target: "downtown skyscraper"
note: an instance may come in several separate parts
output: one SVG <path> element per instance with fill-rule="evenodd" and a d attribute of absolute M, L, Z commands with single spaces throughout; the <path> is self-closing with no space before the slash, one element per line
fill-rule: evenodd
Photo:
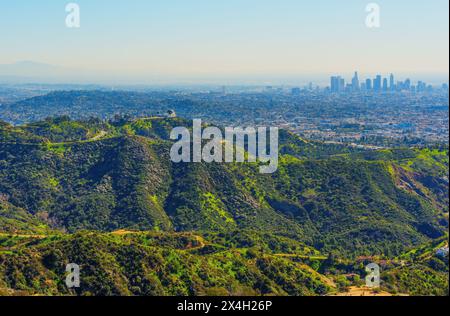
<path fill-rule="evenodd" d="M 352 90 L 355 91 L 359 91 L 360 89 L 360 85 L 359 81 L 358 72 L 356 72 L 355 71 L 354 76 L 352 79 Z"/>
<path fill-rule="evenodd" d="M 381 75 L 377 75 L 373 82 L 373 88 L 374 92 L 381 92 L 382 84 L 382 79 Z"/>
<path fill-rule="evenodd" d="M 343 92 L 345 89 L 345 81 L 342 77 L 338 76 L 332 76 L 331 79 L 331 92 L 334 93 Z"/>
<path fill-rule="evenodd" d="M 395 83 L 394 76 L 391 72 L 390 76 L 390 80 L 389 89 L 391 91 L 395 91 Z"/>

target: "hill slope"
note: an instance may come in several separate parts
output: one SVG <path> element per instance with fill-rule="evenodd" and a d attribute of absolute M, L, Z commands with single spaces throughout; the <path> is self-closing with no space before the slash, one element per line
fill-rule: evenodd
<path fill-rule="evenodd" d="M 119 230 L 166 232 L 169 236 L 176 232 L 195 232 L 201 235 L 220 234 L 226 257 L 233 257 L 234 245 L 228 244 L 238 232 L 248 231 L 248 245 L 241 243 L 240 248 L 263 247 L 273 253 L 321 252 L 325 254 L 337 253 L 346 258 L 366 255 L 392 258 L 420 245 L 445 236 L 448 226 L 448 148 L 410 149 L 367 151 L 303 140 L 282 130 L 280 137 L 280 163 L 278 171 L 272 175 L 260 175 L 256 164 L 173 164 L 169 158 L 170 142 L 167 137 L 174 126 L 191 124 L 185 120 L 156 118 L 103 122 L 96 120 L 77 122 L 63 117 L 17 127 L 0 123 L 0 194 L 1 200 L 0 233 L 19 236 L 24 233 L 53 235 L 52 230 L 73 233 L 87 230 L 100 232 L 97 247 L 104 250 L 103 256 L 114 262 L 123 258 L 113 257 L 112 250 L 124 245 L 111 243 L 108 233 Z M 129 282 L 129 275 L 121 270 L 113 273 L 119 279 L 109 294 L 140 294 Z M 81 233 L 42 242 L 58 249 L 63 241 L 72 245 L 78 239 L 89 240 L 91 235 Z M 300 290 L 287 290 L 270 284 L 274 294 L 323 294 L 325 287 L 317 292 L 312 284 Z M 43 263 L 47 248 L 34 244 L 29 253 L 22 256 L 23 261 L 30 256 Z M 283 269 L 291 270 L 292 260 L 276 257 Z M 196 265 L 194 256 L 180 259 L 190 267 Z M 1 259 L 13 270 L 17 263 L 2 255 Z M 252 238 L 260 241 L 258 232 L 266 232 L 265 242 L 250 243 Z M 19 289 L 5 273 L 7 287 Z M 42 269 L 53 280 L 52 268 L 44 265 Z M 120 261 L 116 269 L 125 269 L 128 263 Z M 136 243 L 140 253 L 151 251 Z M 49 287 L 49 293 L 59 292 L 58 287 Z M 178 294 L 178 289 L 168 291 L 163 294 Z M 258 291 L 254 281 L 249 288 Z M 72 255 L 64 251 L 62 257 L 67 258 Z M 187 294 L 202 293 L 190 290 Z M 265 258 L 260 253 L 257 261 Z M 29 283 L 23 289 L 31 290 Z M 201 271 L 189 271 L 195 275 Z"/>

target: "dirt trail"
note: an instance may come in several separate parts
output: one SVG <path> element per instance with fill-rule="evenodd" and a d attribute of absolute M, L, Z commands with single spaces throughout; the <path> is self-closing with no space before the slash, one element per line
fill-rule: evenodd
<path fill-rule="evenodd" d="M 43 239 L 47 237 L 46 235 L 39 235 L 27 234 L 23 234 L 5 233 L 0 233 L 0 237 L 15 237 L 26 238 Z"/>
<path fill-rule="evenodd" d="M 348 292 L 342 292 L 329 295 L 332 296 L 355 296 L 353 297 L 360 296 L 366 296 L 381 297 L 394 296 L 394 295 L 388 292 L 379 290 L 375 290 L 367 287 L 359 287 L 353 286 L 349 288 Z M 398 295 L 401 296 L 407 296 L 405 295 Z"/>
<path fill-rule="evenodd" d="M 292 258 L 305 259 L 314 260 L 318 260 L 322 261 L 327 259 L 327 257 L 325 256 L 313 256 L 294 254 L 284 254 L 280 253 L 278 254 L 274 254 L 274 256 L 279 257 Z"/>
<path fill-rule="evenodd" d="M 100 133 L 93 137 L 88 140 L 90 141 L 96 141 L 101 139 L 107 135 L 107 132 L 102 130 L 101 132 L 100 130 Z"/>

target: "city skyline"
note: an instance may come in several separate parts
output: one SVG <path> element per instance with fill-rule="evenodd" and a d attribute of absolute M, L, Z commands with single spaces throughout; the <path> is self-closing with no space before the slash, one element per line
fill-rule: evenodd
<path fill-rule="evenodd" d="M 377 93 L 386 92 L 404 91 L 419 92 L 431 91 L 438 86 L 418 79 L 415 84 L 410 78 L 406 78 L 403 80 L 396 81 L 395 73 L 391 73 L 387 76 L 385 76 L 378 74 L 373 78 L 367 78 L 364 80 L 360 81 L 358 71 L 355 71 L 350 83 L 346 82 L 344 77 L 340 75 L 331 76 L 330 80 L 330 84 L 328 87 L 332 93 L 349 92 L 372 91 Z M 448 91 L 448 82 L 442 82 L 439 87 Z"/>

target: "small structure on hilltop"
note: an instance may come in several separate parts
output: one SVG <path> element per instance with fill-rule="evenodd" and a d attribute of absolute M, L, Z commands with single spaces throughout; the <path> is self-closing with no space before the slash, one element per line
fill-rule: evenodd
<path fill-rule="evenodd" d="M 170 118 L 176 118 L 177 116 L 175 111 L 173 110 L 168 110 L 166 114 L 167 117 Z"/>
<path fill-rule="evenodd" d="M 437 250 L 436 255 L 436 256 L 444 258 L 448 256 L 449 254 L 449 247 L 447 246 L 445 247 L 443 247 Z"/>

